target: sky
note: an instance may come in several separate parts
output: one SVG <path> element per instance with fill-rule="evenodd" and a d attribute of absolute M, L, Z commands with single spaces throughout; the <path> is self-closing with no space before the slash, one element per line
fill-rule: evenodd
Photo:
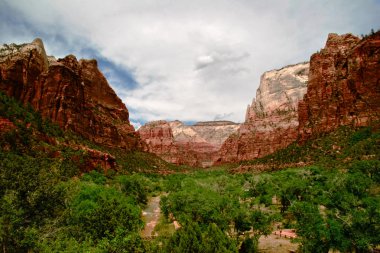
<path fill-rule="evenodd" d="M 309 60 L 311 54 L 323 48 L 329 33 L 352 33 L 356 35 L 367 34 L 380 28 L 380 0 L 195 0 L 53 0 L 0 0 L 0 43 L 22 43 L 29 42 L 38 37 L 42 39 L 48 54 L 61 58 L 71 53 L 79 58 L 95 58 L 110 84 L 129 109 L 131 122 L 137 127 L 148 121 L 163 119 L 190 122 L 213 120 L 229 120 L 237 122 L 244 121 L 246 107 L 256 95 L 262 73 L 266 71 Z"/>

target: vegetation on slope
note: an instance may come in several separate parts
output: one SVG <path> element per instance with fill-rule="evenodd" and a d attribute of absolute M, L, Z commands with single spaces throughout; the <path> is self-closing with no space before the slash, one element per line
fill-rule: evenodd
<path fill-rule="evenodd" d="M 125 154 L 119 150 L 108 150 L 89 143 L 74 134 L 61 131 L 57 126 L 43 119 L 29 107 L 25 108 L 12 99 L 0 94 L 0 117 L 10 119 L 16 127 L 0 135 L 0 242 L 3 252 L 257 252 L 260 247 L 259 239 L 276 229 L 287 228 L 296 229 L 301 252 L 327 252 L 331 249 L 347 252 L 369 252 L 379 245 L 380 221 L 380 137 L 378 129 L 373 127 L 352 130 L 344 127 L 328 135 L 311 141 L 302 146 L 295 144 L 270 156 L 255 161 L 247 162 L 241 166 L 252 166 L 263 164 L 272 168 L 273 172 L 253 173 L 231 173 L 229 166 L 183 173 L 171 173 L 178 168 L 164 162 L 156 157 L 140 152 Z M 157 228 L 158 238 L 146 241 L 139 236 L 144 223 L 140 214 L 150 195 L 162 194 L 161 208 L 164 216 Z M 118 171 L 105 173 L 101 170 L 84 173 L 82 169 L 87 155 L 74 147 L 80 144 L 114 154 L 119 165 Z M 182 226 L 178 231 L 159 231 L 175 219 Z M 289 164 L 301 163 L 314 165 L 278 170 Z M 147 172 L 167 171 L 169 175 L 147 174 Z"/>
<path fill-rule="evenodd" d="M 95 251 L 105 252 L 134 247 L 133 244 L 142 246 L 139 232 L 143 224 L 140 216 L 141 208 L 146 202 L 148 192 L 155 190 L 149 178 L 136 175 L 121 175 L 129 172 L 153 167 L 153 171 L 167 168 L 167 164 L 160 159 L 148 154 L 134 153 L 124 154 L 119 151 L 117 159 L 121 161 L 118 171 L 109 171 L 106 176 L 94 170 L 88 174 L 83 174 L 87 154 L 78 146 L 83 146 L 114 153 L 114 151 L 99 147 L 69 132 L 62 131 L 58 126 L 43 118 L 29 106 L 25 107 L 15 100 L 0 93 L 0 119 L 11 120 L 10 127 L 0 133 L 0 242 L 3 252 L 25 252 L 31 250 L 45 252 L 64 251 L 68 252 Z"/>
<path fill-rule="evenodd" d="M 380 136 L 379 125 L 378 123 L 371 127 L 363 127 L 354 129 L 345 125 L 335 131 L 318 138 L 312 139 L 302 144 L 295 142 L 287 147 L 272 154 L 265 157 L 254 160 L 241 162 L 241 166 L 251 166 L 253 172 L 260 164 L 265 166 L 265 170 L 276 170 L 294 166 L 298 167 L 312 164 L 326 168 L 344 168 L 355 161 L 366 160 L 380 160 Z"/>

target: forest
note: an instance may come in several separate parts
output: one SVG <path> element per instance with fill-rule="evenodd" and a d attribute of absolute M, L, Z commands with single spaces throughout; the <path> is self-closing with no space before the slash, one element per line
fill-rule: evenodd
<path fill-rule="evenodd" d="M 279 229 L 294 229 L 298 236 L 291 240 L 297 245 L 300 252 L 326 252 L 333 250 L 344 252 L 372 252 L 380 247 L 380 130 L 375 127 L 352 129 L 342 127 L 336 131 L 301 145 L 295 143 L 285 149 L 258 160 L 203 169 L 196 169 L 171 165 L 150 154 L 135 152 L 125 154 L 117 150 L 106 150 L 115 155 L 119 170 L 105 172 L 100 168 L 87 172 L 82 171 L 87 154 L 81 150 L 75 149 L 75 144 L 84 144 L 101 150 L 106 148 L 96 146 L 70 132 L 64 132 L 59 127 L 44 119 L 30 107 L 24 107 L 11 98 L 0 93 L 0 116 L 11 120 L 16 127 L 0 136 L 0 244 L 3 252 L 259 252 L 259 240 Z M 160 196 L 161 217 L 152 237 L 145 238 L 140 235 L 144 225 L 142 211 L 152 196 Z M 305 166 L 283 168 L 282 164 L 305 162 Z M 256 164 L 264 164 L 271 168 L 264 172 L 255 170 Z M 173 224 L 174 219 L 182 226 L 175 231 Z M 235 169 L 245 167 L 253 168 L 247 171 Z M 340 146 L 340 150 L 334 150 L 332 146 Z"/>

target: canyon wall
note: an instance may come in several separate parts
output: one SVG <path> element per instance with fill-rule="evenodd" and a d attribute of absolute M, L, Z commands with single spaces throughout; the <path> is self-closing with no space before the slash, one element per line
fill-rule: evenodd
<path fill-rule="evenodd" d="M 219 150 L 222 144 L 232 133 L 236 132 L 239 126 L 238 124 L 228 121 L 219 121 L 199 122 L 193 125 L 186 125 L 179 121 L 174 121 L 170 122 L 164 121 L 155 121 L 146 124 L 139 129 L 138 132 L 141 138 L 146 144 L 146 151 L 156 154 L 167 161 L 176 164 L 184 164 L 192 166 L 205 167 L 211 166 L 217 158 Z"/>
<path fill-rule="evenodd" d="M 32 43 L 20 45 L 11 44 L 0 47 L 0 91 L 19 100 L 24 104 L 29 104 L 44 117 L 50 119 L 64 129 L 73 131 L 98 144 L 111 147 L 118 147 L 130 150 L 135 149 L 139 142 L 133 127 L 129 121 L 129 113 L 126 107 L 112 89 L 103 75 L 98 68 L 96 60 L 77 60 L 73 54 L 57 60 L 53 57 L 47 56 L 41 39 L 36 39 Z"/>
<path fill-rule="evenodd" d="M 157 121 L 148 123 L 139 129 L 137 135 L 130 123 L 128 110 L 109 85 L 98 68 L 95 60 L 78 60 L 71 55 L 59 60 L 47 56 L 42 41 L 38 39 L 29 44 L 19 45 L 12 44 L 0 46 L 0 91 L 19 100 L 25 104 L 29 104 L 43 116 L 57 123 L 64 129 L 73 131 L 98 144 L 132 150 L 138 147 L 155 154 L 171 163 L 205 167 L 220 163 L 237 162 L 263 157 L 287 146 L 294 141 L 304 141 L 324 133 L 330 132 L 343 125 L 360 126 L 379 124 L 380 116 L 380 31 L 360 39 L 350 34 L 340 35 L 330 34 L 324 48 L 310 57 L 310 65 L 306 62 L 266 72 L 262 75 L 255 99 L 247 108 L 245 121 L 241 125 L 226 121 L 201 122 L 188 126 L 179 121 Z"/>
<path fill-rule="evenodd" d="M 236 133 L 231 135 L 224 143 L 221 148 L 216 163 L 237 162 L 244 160 L 249 160 L 265 156 L 285 147 L 296 140 L 298 135 L 298 104 L 307 90 L 307 83 L 309 71 L 309 63 L 305 63 L 298 64 L 287 66 L 281 69 L 265 72 L 261 77 L 260 85 L 257 91 L 256 96 L 252 103 L 247 109 L 245 121 L 240 127 Z"/>
<path fill-rule="evenodd" d="M 326 132 L 330 132 L 343 125 L 360 126 L 364 126 L 378 122 L 380 118 L 380 31 L 363 39 L 360 39 L 350 34 L 341 35 L 333 34 L 329 34 L 325 47 L 319 52 L 312 55 L 310 61 L 310 69 L 308 89 L 304 98 L 299 104 L 299 130 L 300 140 L 303 141 Z"/>

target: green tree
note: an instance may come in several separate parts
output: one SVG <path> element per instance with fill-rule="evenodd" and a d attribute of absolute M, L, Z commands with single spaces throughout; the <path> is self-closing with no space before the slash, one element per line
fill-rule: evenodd
<path fill-rule="evenodd" d="M 175 232 L 175 233 L 170 239 L 165 249 L 166 252 L 176 252 L 180 253 L 184 252 L 193 253 L 199 252 L 206 253 L 218 253 L 237 252 L 236 246 L 233 240 L 232 240 L 214 223 L 209 224 L 204 232 L 202 232 L 201 227 L 197 223 L 189 222 L 186 226 Z"/>
<path fill-rule="evenodd" d="M 197 223 L 189 222 L 188 224 L 175 232 L 173 236 L 169 240 L 165 248 L 165 252 L 178 253 L 191 253 L 202 252 L 202 233 L 201 229 Z"/>
<path fill-rule="evenodd" d="M 321 253 L 328 252 L 330 248 L 330 236 L 328 227 L 320 213 L 318 206 L 311 204 L 307 202 L 298 202 L 291 206 L 291 211 L 295 218 L 297 222 L 296 228 L 297 234 L 300 238 L 301 244 L 301 248 L 302 252 L 312 252 Z"/>
<path fill-rule="evenodd" d="M 93 184 L 83 184 L 80 191 L 77 196 L 75 196 L 70 206 L 70 214 L 67 220 L 68 225 L 72 226 L 72 230 L 76 237 L 84 239 L 90 237 L 96 241 L 106 237 L 111 238 L 115 236 L 117 231 L 123 230 L 126 234 L 130 232 L 137 232 L 141 228 L 143 223 L 140 217 L 141 209 L 136 205 L 134 200 L 126 198 L 123 194 L 112 188 L 105 188 L 105 187 Z"/>
<path fill-rule="evenodd" d="M 219 253 L 236 252 L 237 250 L 236 246 L 233 240 L 230 239 L 215 223 L 211 223 L 203 234 L 203 237 L 202 252 L 209 253 Z"/>
<path fill-rule="evenodd" d="M 145 186 L 146 184 L 144 178 L 141 176 L 136 174 L 131 176 L 126 176 L 124 175 L 116 177 L 116 180 L 120 188 L 120 190 L 129 196 L 131 196 L 136 199 L 137 202 L 142 204 L 146 204 L 147 202 L 148 188 L 147 190 Z"/>
<path fill-rule="evenodd" d="M 248 237 L 250 236 L 246 236 L 241 245 L 239 249 L 239 253 L 254 253 L 258 252 L 258 241 L 254 240 L 255 239 Z"/>

